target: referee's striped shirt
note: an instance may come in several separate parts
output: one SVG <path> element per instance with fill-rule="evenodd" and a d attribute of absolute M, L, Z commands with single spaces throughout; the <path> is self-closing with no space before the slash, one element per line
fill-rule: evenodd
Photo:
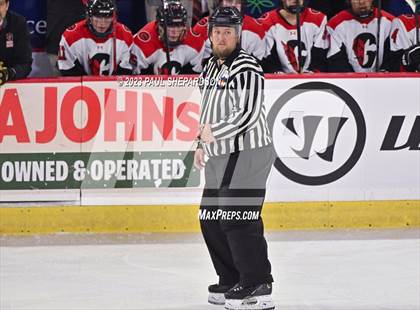
<path fill-rule="evenodd" d="M 202 96 L 201 105 L 200 124 L 211 124 L 211 128 L 216 141 L 209 144 L 203 143 L 202 146 L 208 156 L 216 156 L 249 149 L 259 148 L 271 144 L 272 140 L 266 118 L 266 113 L 264 105 L 264 76 L 263 71 L 255 58 L 238 47 L 225 61 L 222 65 L 217 64 L 217 57 L 210 58 L 201 75 L 201 88 Z"/>

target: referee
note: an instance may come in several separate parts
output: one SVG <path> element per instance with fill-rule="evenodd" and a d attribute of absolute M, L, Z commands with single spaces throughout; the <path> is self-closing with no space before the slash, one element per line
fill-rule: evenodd
<path fill-rule="evenodd" d="M 202 96 L 201 106 L 199 144 L 194 157 L 194 165 L 200 169 L 205 166 L 205 183 L 199 214 L 202 233 L 219 279 L 219 283 L 209 286 L 209 302 L 215 304 L 225 304 L 225 309 L 274 309 L 274 304 L 271 298 L 272 285 L 271 266 L 267 256 L 267 244 L 263 234 L 263 224 L 260 214 L 265 196 L 266 182 L 275 157 L 271 136 L 267 125 L 265 108 L 263 104 L 264 94 L 264 77 L 263 72 L 256 58 L 244 52 L 240 47 L 242 16 L 235 7 L 221 7 L 209 18 L 209 37 L 211 41 L 213 54 L 204 69 L 200 81 Z M 204 159 L 206 154 L 209 158 L 206 163 Z"/>

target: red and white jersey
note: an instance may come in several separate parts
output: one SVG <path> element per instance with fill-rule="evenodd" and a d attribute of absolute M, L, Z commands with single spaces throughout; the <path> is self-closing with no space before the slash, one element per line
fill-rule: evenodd
<path fill-rule="evenodd" d="M 254 56 L 260 60 L 264 57 L 265 52 L 264 41 L 264 30 L 262 24 L 251 16 L 244 15 L 241 38 L 241 46 L 244 51 Z M 206 40 L 205 44 L 204 59 L 206 59 L 210 57 L 212 53 L 211 43 L 208 37 L 208 21 L 209 17 L 204 17 L 194 26 L 193 31 L 198 34 L 200 34 Z"/>
<path fill-rule="evenodd" d="M 415 14 L 405 14 L 401 15 L 393 20 L 391 30 L 391 39 L 390 43 L 391 51 L 393 52 L 406 50 L 415 45 L 417 41 L 416 38 L 416 29 Z M 420 38 L 417 39 L 420 41 Z"/>
<path fill-rule="evenodd" d="M 188 73 L 183 71 L 183 68 L 190 67 L 192 71 L 199 73 L 201 70 L 201 63 L 204 50 L 204 39 L 198 34 L 194 33 L 191 29 L 187 29 L 187 33 L 181 43 L 175 47 L 170 49 L 169 53 L 170 57 L 170 64 L 168 64 L 164 44 L 160 39 L 158 33 L 158 24 L 156 20 L 145 25 L 134 37 L 134 41 L 132 49 L 132 53 L 135 58 L 134 74 L 140 74 L 142 70 L 152 69 L 153 74 L 165 74 L 168 70 L 171 74 Z"/>
<path fill-rule="evenodd" d="M 363 18 L 357 17 L 347 10 L 342 11 L 335 16 L 328 22 L 327 27 L 331 42 L 327 57 L 331 58 L 345 50 L 348 62 L 355 72 L 372 72 L 376 71 L 377 52 L 378 10 L 376 7 L 371 17 Z M 391 30 L 391 26 L 394 16 L 382 10 L 380 26 L 379 43 L 379 66 L 383 66 L 384 56 L 386 52 L 386 42 L 389 38 Z"/>
<path fill-rule="evenodd" d="M 265 37 L 265 57 L 267 57 L 273 52 L 277 52 L 283 73 L 298 73 L 298 44 L 297 25 L 292 25 L 286 21 L 277 8 L 264 14 L 259 20 L 263 25 L 266 32 Z M 326 50 L 329 44 L 325 29 L 327 22 L 327 17 L 322 13 L 310 8 L 306 8 L 301 14 L 301 40 L 303 71 L 309 70 L 311 63 L 311 51 L 313 47 Z"/>
<path fill-rule="evenodd" d="M 58 62 L 58 66 L 60 70 L 70 70 L 80 63 L 87 75 L 110 75 L 116 72 L 118 67 L 132 71 L 132 66 L 130 63 L 130 51 L 133 39 L 131 32 L 126 26 L 120 23 L 116 23 L 115 27 L 115 31 L 104 38 L 99 38 L 93 35 L 89 29 L 85 19 L 67 28 L 63 34 L 60 42 Z M 116 53 L 116 65 L 114 68 L 114 48 Z"/>

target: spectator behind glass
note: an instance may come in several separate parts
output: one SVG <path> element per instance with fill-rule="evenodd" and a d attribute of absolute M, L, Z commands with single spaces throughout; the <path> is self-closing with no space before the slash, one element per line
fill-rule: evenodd
<path fill-rule="evenodd" d="M 121 75 L 127 75 L 132 73 L 132 66 L 130 62 L 130 51 L 133 39 L 131 32 L 126 26 L 116 21 L 116 7 L 113 0 L 88 0 L 86 7 L 86 19 L 77 23 L 66 29 L 62 36 L 59 49 L 58 66 L 61 74 L 65 76 L 72 76 L 91 75 L 98 76 Z"/>
<path fill-rule="evenodd" d="M 390 36 L 391 26 L 394 16 L 383 10 L 379 15 L 379 10 L 374 5 L 374 0 L 350 0 L 351 6 L 348 10 L 342 11 L 331 19 L 327 25 L 327 29 L 330 36 L 330 48 L 327 56 L 328 70 L 331 72 L 360 72 L 391 71 Z M 382 18 L 381 19 L 378 39 L 378 17 Z"/>
<path fill-rule="evenodd" d="M 57 66 L 57 58 L 61 36 L 66 28 L 83 19 L 85 14 L 84 5 L 85 0 L 48 0 L 47 5 L 47 22 L 46 45 L 46 50 L 55 76 L 60 75 Z"/>
<path fill-rule="evenodd" d="M 2 85 L 8 81 L 27 77 L 31 71 L 32 59 L 32 49 L 30 43 L 29 34 L 25 18 L 22 16 L 8 10 L 10 2 L 9 0 L 0 0 L 0 85 Z"/>

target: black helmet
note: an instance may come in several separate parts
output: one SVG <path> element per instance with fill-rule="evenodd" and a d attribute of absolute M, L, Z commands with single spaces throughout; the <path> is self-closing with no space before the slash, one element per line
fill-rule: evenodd
<path fill-rule="evenodd" d="M 87 15 L 90 17 L 94 16 L 107 17 L 112 17 L 115 11 L 115 5 L 113 0 L 90 0 L 87 2 L 86 9 Z"/>
<path fill-rule="evenodd" d="M 159 7 L 157 10 L 156 18 L 159 24 L 159 25 L 163 26 L 165 22 L 165 17 L 167 26 L 185 26 L 187 23 L 187 11 L 183 5 L 178 1 L 169 1 L 164 3 L 164 5 Z"/>
<path fill-rule="evenodd" d="M 186 27 L 187 23 L 187 12 L 184 6 L 178 1 L 169 0 L 171 1 L 164 1 L 164 4 L 157 9 L 156 19 L 158 23 L 159 29 L 158 29 L 161 40 L 164 38 L 165 21 L 167 27 L 176 26 Z M 170 48 L 173 48 L 180 44 L 183 39 L 185 35 L 186 31 L 184 30 L 175 41 L 170 41 L 168 36 L 168 43 Z"/>
<path fill-rule="evenodd" d="M 88 21 L 88 26 L 90 30 L 95 36 L 100 37 L 105 37 L 110 34 L 113 30 L 113 25 L 111 25 L 109 29 L 104 33 L 100 33 L 95 30 L 92 24 L 91 19 L 93 16 L 98 17 L 113 17 L 115 13 L 116 9 L 115 5 L 114 0 L 89 0 L 86 5 L 86 13 Z"/>
<path fill-rule="evenodd" d="M 307 6 L 308 2 L 308 0 L 303 0 L 303 4 L 299 4 L 299 3 L 292 5 L 287 6 L 284 2 L 286 0 L 281 0 L 281 8 L 283 8 L 287 11 L 292 14 L 302 13 L 306 6 Z"/>
<path fill-rule="evenodd" d="M 240 35 L 242 28 L 242 24 L 243 20 L 242 16 L 238 10 L 234 7 L 219 7 L 209 19 L 209 27 L 208 29 L 209 37 L 213 27 L 216 26 L 234 27 L 239 35 Z"/>

